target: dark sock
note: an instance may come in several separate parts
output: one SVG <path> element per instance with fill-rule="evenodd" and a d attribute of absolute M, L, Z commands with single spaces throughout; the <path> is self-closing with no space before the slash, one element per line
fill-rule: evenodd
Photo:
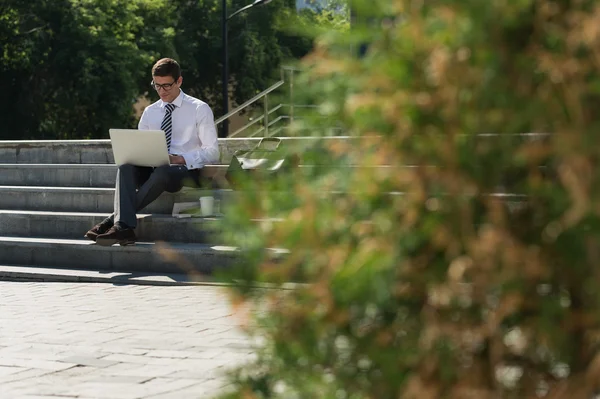
<path fill-rule="evenodd" d="M 115 223 L 118 230 L 123 230 L 131 228 L 126 224 L 123 222 L 119 221 Z"/>

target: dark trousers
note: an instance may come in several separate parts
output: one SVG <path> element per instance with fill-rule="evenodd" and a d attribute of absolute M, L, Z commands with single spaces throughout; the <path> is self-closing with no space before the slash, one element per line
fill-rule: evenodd
<path fill-rule="evenodd" d="M 114 223 L 121 222 L 132 228 L 137 226 L 136 213 L 158 198 L 165 191 L 173 193 L 181 190 L 183 186 L 200 187 L 200 169 L 188 170 L 185 165 L 166 165 L 154 168 L 150 167 L 141 167 L 127 164 L 118 167 L 116 182 L 116 188 L 114 200 L 114 212 L 111 217 Z"/>

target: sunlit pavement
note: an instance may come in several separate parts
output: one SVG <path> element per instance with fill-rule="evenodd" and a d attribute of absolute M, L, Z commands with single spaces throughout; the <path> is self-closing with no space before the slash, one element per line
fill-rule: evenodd
<path fill-rule="evenodd" d="M 12 282 L 0 281 L 0 398 L 99 398 L 122 399 L 147 398 L 209 398 L 227 388 L 227 381 L 223 376 L 224 370 L 248 360 L 253 356 L 250 341 L 239 329 L 240 317 L 234 314 L 222 288 L 211 286 L 179 286 L 169 287 L 80 283 Z"/>

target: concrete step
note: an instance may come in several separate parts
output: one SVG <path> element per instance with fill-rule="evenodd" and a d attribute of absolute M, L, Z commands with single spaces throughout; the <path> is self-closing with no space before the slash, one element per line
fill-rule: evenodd
<path fill-rule="evenodd" d="M 54 212 L 26 211 L 12 211 L 0 210 L 0 236 L 54 238 L 61 239 L 81 239 L 86 231 L 106 218 L 109 214 L 91 213 Z M 221 224 L 221 220 L 217 218 L 193 218 L 179 219 L 166 215 L 159 215 L 139 214 L 138 219 L 138 225 L 136 229 L 136 235 L 140 241 L 168 241 L 190 243 L 219 243 L 219 233 Z"/>
<path fill-rule="evenodd" d="M 93 164 L 114 163 L 110 140 L 50 140 L 28 141 L 0 141 L 0 163 L 23 163 L 34 164 L 38 163 L 73 164 L 89 163 Z M 262 138 L 220 138 L 219 143 L 222 164 L 228 164 L 235 151 L 254 148 Z M 287 147 L 296 149 L 303 155 L 302 148 L 309 146 L 316 141 L 326 142 L 344 142 L 360 140 L 379 140 L 375 138 L 361 138 L 345 136 L 337 136 L 333 137 L 281 137 L 282 143 Z M 513 138 L 516 144 L 526 141 L 539 140 L 549 137 L 547 133 L 525 133 L 508 135 L 504 134 L 482 134 L 470 137 L 470 139 L 491 141 L 508 137 Z"/>
<path fill-rule="evenodd" d="M 117 245 L 110 247 L 103 247 L 86 240 L 10 237 L 0 236 L 0 264 L 23 265 L 33 265 L 44 267 L 74 268 L 88 270 L 114 270 L 118 271 L 191 274 L 196 273 L 212 273 L 220 269 L 231 267 L 239 258 L 239 251 L 233 247 L 185 243 L 162 243 L 140 242 L 135 245 L 122 247 Z"/>
<path fill-rule="evenodd" d="M 18 141 L 0 141 L 0 163 L 23 163 L 34 164 L 38 163 L 59 164 L 113 164 L 114 160 L 110 140 L 106 139 L 99 140 L 56 140 Z M 219 147 L 221 155 L 221 163 L 228 164 L 232 156 L 236 151 L 254 148 L 262 138 L 219 138 Z M 345 141 L 352 138 L 342 136 L 337 137 L 325 138 L 300 137 L 296 138 L 280 138 L 289 145 L 299 145 L 304 146 L 316 140 L 322 140 Z"/>
<path fill-rule="evenodd" d="M 27 163 L 31 164 L 40 163 L 53 163 L 58 164 L 71 163 L 75 164 L 88 163 L 114 163 L 110 140 L 46 140 L 28 141 L 24 140 L 22 141 L 0 141 L 0 163 Z"/>
<path fill-rule="evenodd" d="M 114 208 L 114 188 L 89 188 L 67 187 L 39 187 L 17 186 L 0 186 L 0 210 L 22 210 L 68 212 L 111 213 Z M 185 188 L 177 193 L 164 193 L 155 201 L 139 213 L 166 214 L 171 215 L 174 203 L 198 201 L 199 196 L 208 194 L 229 201 L 233 193 L 229 190 L 223 190 L 207 191 Z"/>
<path fill-rule="evenodd" d="M 114 188 L 117 171 L 116 165 L 112 164 L 0 164 L 0 186 L 30 186 L 47 187 Z M 207 165 L 202 170 L 202 174 L 205 180 L 214 179 L 219 187 L 224 188 L 230 186 L 224 177 L 229 165 L 219 164 L 221 165 Z M 396 169 L 400 172 L 405 169 L 418 168 L 414 166 L 401 166 L 397 167 L 387 166 L 377 166 L 365 167 L 348 165 L 349 170 L 367 169 L 376 174 L 376 170 Z M 310 174 L 315 166 L 305 165 L 299 165 L 299 171 L 306 174 Z"/>
<path fill-rule="evenodd" d="M 113 212 L 113 205 L 114 189 L 108 188 L 42 187 L 0 186 L 0 210 L 42 211 L 61 212 L 108 213 Z M 213 196 L 220 201 L 221 211 L 226 213 L 228 205 L 245 197 L 245 193 L 229 189 L 207 190 L 185 188 L 177 193 L 163 193 L 158 199 L 138 213 L 164 214 L 171 215 L 174 203 L 198 202 L 199 197 L 207 195 Z M 497 192 L 482 195 L 500 199 L 508 203 L 525 201 L 528 197 L 522 194 L 514 193 Z M 252 191 L 247 194 L 251 197 L 268 195 L 271 201 L 283 200 L 289 197 L 289 192 L 268 191 L 256 192 Z M 343 191 L 323 191 L 320 198 L 324 201 L 330 201 L 340 195 L 344 195 Z M 388 192 L 389 196 L 403 196 L 404 192 Z"/>
<path fill-rule="evenodd" d="M 114 188 L 117 170 L 116 165 L 112 164 L 0 164 L 0 185 L 15 186 L 34 186 L 57 187 L 83 187 Z"/>

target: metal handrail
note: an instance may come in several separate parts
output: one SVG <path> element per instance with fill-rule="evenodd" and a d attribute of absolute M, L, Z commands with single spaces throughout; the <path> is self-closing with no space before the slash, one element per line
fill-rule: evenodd
<path fill-rule="evenodd" d="M 266 128 L 262 127 L 247 137 L 253 137 L 257 136 L 260 132 L 264 131 L 265 129 Z"/>
<path fill-rule="evenodd" d="M 258 94 L 249 100 L 245 102 L 233 110 L 217 119 L 215 122 L 215 125 L 218 125 L 227 119 L 236 114 L 240 112 L 250 105 L 254 104 L 257 101 L 261 99 L 286 83 L 282 79 L 267 89 Z"/>
<path fill-rule="evenodd" d="M 264 115 L 262 115 L 258 117 L 234 132 L 229 135 L 230 138 L 237 136 L 238 134 L 257 123 L 263 120 L 264 119 Z"/>
<path fill-rule="evenodd" d="M 278 128 L 277 128 L 273 131 L 271 131 L 271 136 L 276 136 L 281 131 L 286 128 L 286 126 L 282 126 Z"/>
<path fill-rule="evenodd" d="M 316 105 L 306 105 L 294 104 L 293 106 L 297 108 L 317 108 L 320 106 Z M 281 106 L 289 107 L 293 105 L 290 104 L 282 103 Z"/>
<path fill-rule="evenodd" d="M 280 104 L 270 110 L 268 113 L 271 114 L 275 112 L 283 107 L 283 104 Z"/>
<path fill-rule="evenodd" d="M 280 120 L 289 119 L 290 117 L 286 115 L 283 115 L 276 118 L 276 119 L 269 123 L 269 127 L 280 121 Z"/>
<path fill-rule="evenodd" d="M 262 99 L 262 115 L 252 119 L 242 127 L 232 133 L 227 137 L 253 137 L 261 134 L 266 137 L 277 134 L 286 129 L 286 126 L 279 127 L 271 130 L 271 127 L 286 119 L 291 124 L 297 116 L 295 116 L 294 108 L 316 108 L 319 106 L 313 105 L 300 105 L 294 103 L 294 77 L 295 73 L 303 70 L 292 66 L 282 66 L 280 69 L 280 80 L 268 88 L 216 120 L 215 125 L 217 126 L 227 120 L 231 117 L 238 114 Z M 286 84 L 289 84 L 289 102 L 280 102 L 274 108 L 269 108 L 269 94 Z M 286 111 L 279 113 L 285 115 L 280 115 L 273 120 L 270 120 L 272 115 L 286 106 Z M 251 127 L 259 123 L 262 122 L 257 130 L 250 132 Z"/>

